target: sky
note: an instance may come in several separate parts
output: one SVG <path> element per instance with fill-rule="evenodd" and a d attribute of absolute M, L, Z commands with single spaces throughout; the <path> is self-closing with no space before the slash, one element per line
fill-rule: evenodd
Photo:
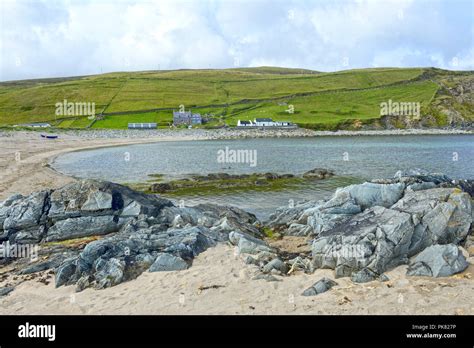
<path fill-rule="evenodd" d="M 0 81 L 37 78 L 86 75 L 118 71 L 158 70 L 192 68 L 222 68 L 268 66 L 303 68 L 321 71 L 332 71 L 371 67 L 435 67 L 453 70 L 474 70 L 474 0 L 285 0 L 229 0 L 225 1 L 211 0 L 94 0 L 0 0 Z"/>

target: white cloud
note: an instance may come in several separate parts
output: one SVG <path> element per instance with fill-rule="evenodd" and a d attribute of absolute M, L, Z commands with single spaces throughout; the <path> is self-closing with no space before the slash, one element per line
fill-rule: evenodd
<path fill-rule="evenodd" d="M 228 1 L 202 0 L 187 1 L 175 0 L 143 1 L 15 0 L 2 0 L 0 4 L 1 14 L 0 59 L 0 80 L 42 77 L 79 75 L 112 71 L 187 68 L 217 68 L 232 67 L 236 62 L 240 66 L 273 65 L 309 68 L 325 71 L 372 66 L 435 66 L 454 69 L 453 57 L 457 57 L 457 69 L 474 69 L 473 54 L 473 20 L 468 1 L 388 0 L 297 1 L 239 0 Z"/>

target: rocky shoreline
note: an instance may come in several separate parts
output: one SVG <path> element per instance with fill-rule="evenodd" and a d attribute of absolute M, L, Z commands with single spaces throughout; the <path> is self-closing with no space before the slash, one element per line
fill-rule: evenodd
<path fill-rule="evenodd" d="M 52 129 L 47 131 L 60 135 L 71 136 L 87 139 L 138 139 L 147 138 L 160 140 L 160 138 L 175 137 L 185 140 L 215 140 L 236 139 L 259 138 L 281 138 L 304 137 L 333 136 L 364 136 L 423 135 L 457 135 L 474 134 L 474 129 L 468 129 L 446 128 L 445 129 L 429 128 L 399 129 L 363 130 L 355 131 L 349 130 L 327 131 L 319 131 L 302 128 L 281 129 L 249 129 L 226 128 L 222 129 L 184 129 L 174 130 L 168 129 L 146 130 L 124 130 L 102 129 L 69 130 L 59 129 Z M 24 132 L 24 130 L 0 129 L 0 137 L 6 137 L 14 135 L 17 132 Z"/>
<path fill-rule="evenodd" d="M 466 259 L 456 246 L 465 242 L 468 248 L 472 240 L 472 223 L 473 219 L 472 202 L 474 184 L 473 180 L 454 180 L 442 174 L 431 174 L 419 171 L 398 172 L 393 179 L 369 182 L 338 189 L 330 200 L 302 203 L 292 208 L 282 208 L 270 217 L 268 226 L 285 234 L 314 236 L 312 243 L 312 268 L 334 268 L 336 278 L 348 276 L 355 282 L 366 282 L 382 277 L 384 272 L 402 264 L 409 264 L 408 274 L 429 276 L 450 275 L 463 271 L 467 266 Z M 409 260 L 416 255 L 415 260 Z"/>
<path fill-rule="evenodd" d="M 280 281 L 299 272 L 310 274 L 320 268 L 334 269 L 334 278 L 349 277 L 356 284 L 375 280 L 388 281 L 385 272 L 401 264 L 408 264 L 407 276 L 445 277 L 461 272 L 468 266 L 466 256 L 472 255 L 474 239 L 472 235 L 474 182 L 470 180 L 456 180 L 441 174 L 412 171 L 398 173 L 392 178 L 339 188 L 329 200 L 304 202 L 278 209 L 267 222 L 258 221 L 254 215 L 236 208 L 205 204 L 189 207 L 177 207 L 170 201 L 155 195 L 144 194 L 114 183 L 89 180 L 71 183 L 59 189 L 36 192 L 28 196 L 14 195 L 0 204 L 0 263 L 16 275 L 16 281 L 7 282 L 0 290 L 1 295 L 9 295 L 19 283 L 37 275 L 45 282 L 51 281 L 54 273 L 55 286 L 74 285 L 79 292 L 89 287 L 103 289 L 134 279 L 144 272 L 176 271 L 189 268 L 198 254 L 221 243 L 232 245 L 243 263 L 254 267 L 254 280 Z M 308 251 L 295 252 L 279 247 L 275 241 L 284 236 L 300 236 L 308 241 Z M 304 296 L 317 294 L 329 290 L 336 282 L 330 279 L 321 279 L 303 292 Z M 39 246 L 36 259 L 4 256 L 27 245 Z"/>

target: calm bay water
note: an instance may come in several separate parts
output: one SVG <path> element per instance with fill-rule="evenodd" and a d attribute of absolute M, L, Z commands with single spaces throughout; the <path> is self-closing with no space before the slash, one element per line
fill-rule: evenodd
<path fill-rule="evenodd" d="M 187 206 L 202 202 L 233 205 L 255 213 L 263 219 L 277 207 L 288 204 L 289 200 L 294 201 L 320 199 L 328 196 L 338 187 L 360 182 L 368 179 L 392 177 L 397 170 L 420 168 L 435 172 L 442 172 L 456 178 L 474 179 L 474 135 L 460 135 L 452 136 L 440 135 L 438 136 L 370 136 L 267 139 L 254 139 L 166 142 L 99 149 L 68 153 L 57 158 L 53 164 L 54 168 L 60 172 L 82 178 L 102 179 L 122 183 L 143 182 L 149 179 L 148 175 L 158 173 L 173 177 L 194 173 L 202 174 L 224 172 L 235 174 L 261 172 L 267 172 L 301 174 L 316 167 L 328 168 L 334 170 L 338 176 L 327 180 L 317 181 L 276 192 L 224 192 L 211 196 L 191 196 L 182 198 Z M 253 167 L 245 163 L 217 163 L 218 151 L 227 147 L 232 150 L 256 150 L 257 164 Z"/>

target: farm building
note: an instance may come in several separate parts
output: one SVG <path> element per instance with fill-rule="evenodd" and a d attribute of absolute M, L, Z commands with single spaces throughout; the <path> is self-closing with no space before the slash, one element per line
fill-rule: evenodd
<path fill-rule="evenodd" d="M 52 126 L 48 123 L 27 123 L 25 124 L 20 124 L 19 126 L 25 127 L 40 128 L 47 128 Z"/>
<path fill-rule="evenodd" d="M 251 127 L 255 125 L 251 122 L 253 121 L 244 121 L 238 120 L 237 125 L 239 127 Z"/>
<path fill-rule="evenodd" d="M 273 126 L 276 124 L 274 124 L 275 122 L 270 118 L 256 118 L 254 121 L 255 125 L 258 126 Z"/>
<path fill-rule="evenodd" d="M 294 125 L 290 122 L 286 121 L 274 121 L 270 118 L 257 118 L 254 120 L 254 124 L 259 127 L 285 127 Z"/>
<path fill-rule="evenodd" d="M 157 127 L 157 123 L 128 123 L 128 129 L 156 129 Z"/>
<path fill-rule="evenodd" d="M 181 124 L 190 125 L 197 125 L 202 124 L 202 118 L 200 114 L 198 113 L 192 113 L 192 111 L 182 111 L 184 112 L 177 111 L 173 111 L 173 124 L 176 125 L 183 125 Z"/>

